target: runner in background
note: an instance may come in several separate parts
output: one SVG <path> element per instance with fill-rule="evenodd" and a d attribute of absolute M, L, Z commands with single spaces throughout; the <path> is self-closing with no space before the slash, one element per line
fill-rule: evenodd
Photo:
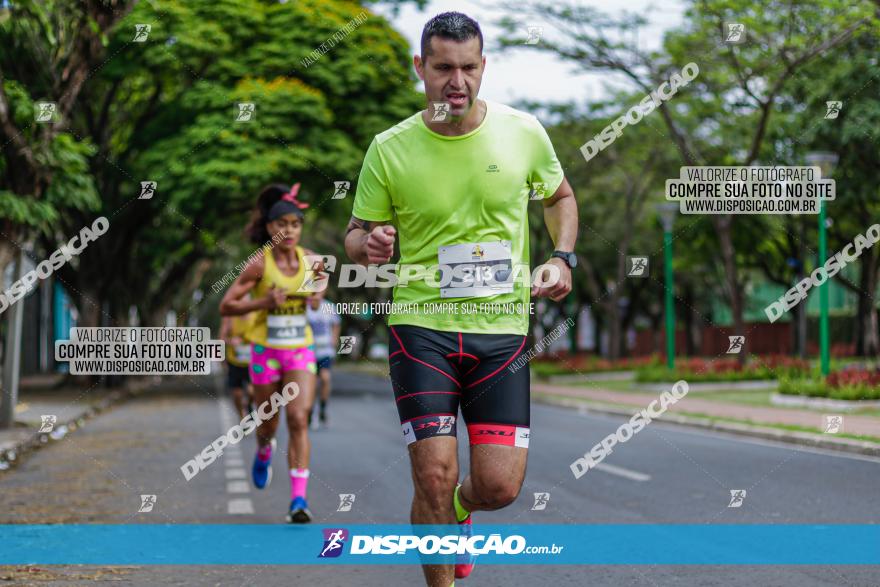
<path fill-rule="evenodd" d="M 248 314 L 244 316 L 223 317 L 221 323 L 220 338 L 226 342 L 227 368 L 227 389 L 231 393 L 235 407 L 239 415 L 239 419 L 243 419 L 252 409 L 252 400 L 249 371 L 251 348 L 245 337 L 250 325 L 253 314 Z"/>
<path fill-rule="evenodd" d="M 294 382 L 298 387 L 297 397 L 285 406 L 289 436 L 288 457 L 292 495 L 287 520 L 294 523 L 310 522 L 312 518 L 306 500 L 311 446 L 308 434 L 308 414 L 314 400 L 316 368 L 312 333 L 306 318 L 307 301 L 312 297 L 322 298 L 323 292 L 304 291 L 303 284 L 308 273 L 306 256 L 315 254 L 300 246 L 303 227 L 303 209 L 309 205 L 296 200 L 299 184 L 289 187 L 275 183 L 262 190 L 247 230 L 252 242 L 263 245 L 262 252 L 245 268 L 225 295 L 220 307 L 223 316 L 243 315 L 254 311 L 254 318 L 246 337 L 252 344 L 250 372 L 254 390 L 254 401 L 257 406 L 269 401 L 273 393 L 281 393 L 284 386 Z M 256 433 L 258 448 L 252 468 L 252 479 L 256 488 L 263 489 L 272 481 L 271 462 L 280 415 L 276 414 L 259 426 Z"/>
<path fill-rule="evenodd" d="M 313 430 L 319 429 L 319 424 L 327 427 L 327 418 L 326 407 L 331 391 L 331 385 L 332 379 L 331 370 L 341 327 L 340 319 L 334 308 L 333 304 L 328 300 L 321 301 L 313 297 L 307 309 L 307 317 L 313 333 L 320 391 L 319 398 L 319 415 L 316 420 L 310 411 L 310 424 Z"/>

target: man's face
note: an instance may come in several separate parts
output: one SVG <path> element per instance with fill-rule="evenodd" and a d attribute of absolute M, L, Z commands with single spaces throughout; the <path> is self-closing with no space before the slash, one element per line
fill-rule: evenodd
<path fill-rule="evenodd" d="M 477 98 L 485 65 L 485 57 L 481 55 L 479 37 L 474 37 L 462 42 L 436 37 L 430 38 L 431 53 L 424 60 L 419 56 L 414 56 L 414 64 L 419 76 L 425 82 L 425 92 L 429 102 L 450 102 L 450 116 L 455 117 L 465 117 Z"/>

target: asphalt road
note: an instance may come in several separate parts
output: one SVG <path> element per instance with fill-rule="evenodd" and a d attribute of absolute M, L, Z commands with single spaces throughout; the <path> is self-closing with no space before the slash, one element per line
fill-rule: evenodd
<path fill-rule="evenodd" d="M 619 426 L 623 419 L 534 404 L 532 410 L 531 448 L 526 482 L 518 500 L 503 511 L 477 514 L 474 521 L 504 524 L 693 523 L 807 524 L 877 523 L 880 513 L 877 497 L 880 460 L 830 453 L 653 423 L 625 444 L 618 445 L 600 468 L 576 480 L 568 465 Z M 249 470 L 255 443 L 250 437 L 187 483 L 178 468 L 219 435 L 234 418 L 230 403 L 202 382 L 181 377 L 179 390 L 145 396 L 110 410 L 60 442 L 35 453 L 15 469 L 0 475 L 0 523 L 168 523 L 191 524 L 244 523 L 283 524 L 289 499 L 282 440 L 274 462 L 275 481 L 265 492 L 250 487 Z M 382 380 L 339 375 L 340 394 L 331 400 L 329 428 L 314 432 L 309 502 L 318 524 L 408 523 L 411 494 L 409 464 L 392 400 Z M 742 586 L 880 586 L 880 568 L 865 566 L 496 566 L 478 567 L 465 586 L 555 585 Z M 402 566 L 359 566 L 309 567 L 248 565 L 244 566 L 151 566 L 106 568 L 82 566 L 0 567 L 0 578 L 5 584 L 246 585 L 384 586 L 422 584 L 419 568 Z M 341 492 L 357 495 L 351 512 L 336 512 Z M 544 511 L 532 511 L 535 492 L 550 492 L 549 503 Z M 152 512 L 139 514 L 142 493 L 158 496 Z M 741 507 L 729 508 L 731 488 L 747 490 Z"/>

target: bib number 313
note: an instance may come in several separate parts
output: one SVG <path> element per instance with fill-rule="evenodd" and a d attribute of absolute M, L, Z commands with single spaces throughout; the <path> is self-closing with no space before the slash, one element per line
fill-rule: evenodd
<path fill-rule="evenodd" d="M 513 292 L 511 241 L 488 241 L 490 242 L 466 243 L 441 246 L 438 250 L 438 262 L 443 272 L 450 272 L 450 276 L 442 275 L 440 292 L 441 298 L 469 297 L 484 297 Z"/>

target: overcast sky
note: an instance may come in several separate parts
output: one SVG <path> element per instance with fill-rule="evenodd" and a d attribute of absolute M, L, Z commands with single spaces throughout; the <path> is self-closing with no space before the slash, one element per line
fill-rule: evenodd
<path fill-rule="evenodd" d="M 499 16 L 498 12 L 490 10 L 487 3 L 467 0 L 433 0 L 422 12 L 409 3 L 401 10 L 398 17 L 391 16 L 391 9 L 384 5 L 377 6 L 375 10 L 387 16 L 394 27 L 410 41 L 413 53 L 417 53 L 422 29 L 429 18 L 441 12 L 455 10 L 465 13 L 479 22 L 485 38 L 487 63 L 480 94 L 483 98 L 504 103 L 512 103 L 519 99 L 527 99 L 545 102 L 557 102 L 593 100 L 605 95 L 604 86 L 609 83 L 620 85 L 620 79 L 601 74 L 573 73 L 573 66 L 563 62 L 552 55 L 532 50 L 515 50 L 500 55 L 491 49 L 501 30 L 492 24 Z M 684 0 L 626 0 L 622 2 L 605 0 L 580 0 L 580 4 L 594 7 L 611 14 L 618 14 L 624 4 L 629 12 L 644 12 L 650 5 L 656 8 L 648 13 L 649 25 L 640 31 L 639 41 L 642 48 L 655 48 L 659 46 L 664 31 L 675 27 L 683 20 Z M 544 26 L 543 34 L 547 36 L 553 34 L 545 23 L 535 22 L 533 26 Z"/>

